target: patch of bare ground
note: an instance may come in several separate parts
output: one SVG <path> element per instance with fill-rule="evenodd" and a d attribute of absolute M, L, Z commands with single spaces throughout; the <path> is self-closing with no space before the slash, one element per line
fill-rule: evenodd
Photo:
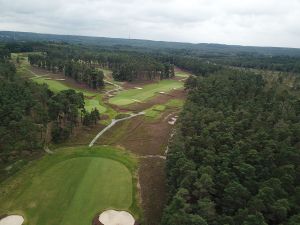
<path fill-rule="evenodd" d="M 165 160 L 162 159 L 152 158 L 141 159 L 139 171 L 139 180 L 141 185 L 142 207 L 143 207 L 146 225 L 158 225 L 160 222 L 164 205 L 166 200 L 166 188 L 165 165 Z"/>
<path fill-rule="evenodd" d="M 69 145 L 71 146 L 78 145 L 88 145 L 93 138 L 97 135 L 97 133 L 105 127 L 105 125 L 100 124 L 96 124 L 96 125 L 89 127 L 81 125 L 77 127 L 76 126 L 73 130 L 72 136 L 68 139 L 68 141 L 63 144 L 67 146 Z"/>
<path fill-rule="evenodd" d="M 141 88 L 145 85 L 150 84 L 157 83 L 161 80 L 143 80 L 141 81 L 124 82 L 122 85 L 122 87 L 125 89 L 133 89 L 137 87 L 141 87 Z"/>
<path fill-rule="evenodd" d="M 170 114 L 170 110 L 166 110 L 158 120 L 147 120 L 144 116 L 132 118 L 132 119 L 127 121 L 121 122 L 117 124 L 109 130 L 98 139 L 97 144 L 118 145 L 122 146 L 136 154 L 141 156 L 150 155 L 164 155 L 165 150 L 167 145 L 171 130 L 173 126 L 167 123 L 169 122 L 163 119 Z"/>

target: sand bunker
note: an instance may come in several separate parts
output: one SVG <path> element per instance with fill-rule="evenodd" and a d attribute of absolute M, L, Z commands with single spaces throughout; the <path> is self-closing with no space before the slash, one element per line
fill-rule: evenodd
<path fill-rule="evenodd" d="M 22 225 L 23 221 L 24 223 L 24 218 L 22 216 L 16 215 L 10 215 L 8 216 L 7 216 L 1 219 L 0 221 L 0 225 Z"/>
<path fill-rule="evenodd" d="M 144 88 L 138 87 L 134 87 L 134 88 L 140 90 Z"/>
<path fill-rule="evenodd" d="M 135 224 L 135 220 L 131 214 L 125 211 L 108 210 L 103 212 L 102 212 L 99 217 L 99 221 L 103 224 L 106 225 L 133 225 Z"/>
<path fill-rule="evenodd" d="M 167 122 L 171 125 L 174 125 L 177 119 L 174 117 L 172 117 L 170 121 Z"/>

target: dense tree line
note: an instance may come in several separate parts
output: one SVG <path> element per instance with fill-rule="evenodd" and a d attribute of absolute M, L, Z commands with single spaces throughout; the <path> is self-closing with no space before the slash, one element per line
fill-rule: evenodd
<path fill-rule="evenodd" d="M 189 71 L 194 74 L 196 75 L 200 75 L 205 76 L 209 74 L 214 73 L 222 69 L 222 66 L 211 62 L 205 59 L 189 55 L 183 54 L 186 52 L 184 51 L 176 51 L 171 54 L 165 53 L 160 54 L 156 54 L 156 58 L 160 61 L 167 63 L 173 64 L 182 69 Z"/>
<path fill-rule="evenodd" d="M 104 75 L 102 71 L 95 68 L 95 67 L 85 63 L 81 61 L 68 60 L 63 58 L 53 57 L 46 54 L 30 54 L 28 57 L 30 64 L 46 70 L 51 71 L 54 73 L 59 72 L 64 72 L 65 76 L 73 78 L 74 80 L 78 82 L 87 84 L 90 88 L 96 89 L 100 88 L 104 86 L 104 82 L 103 81 Z"/>
<path fill-rule="evenodd" d="M 111 69 L 113 72 L 113 76 L 116 80 L 123 81 L 145 80 L 162 79 L 167 79 L 174 76 L 174 65 L 168 62 L 162 62 L 156 59 L 150 54 L 144 52 L 122 51 L 115 49 L 109 49 L 93 48 L 86 46 L 77 46 L 55 43 L 57 44 L 45 44 L 42 46 L 33 47 L 35 51 L 43 52 L 43 54 L 36 54 L 28 56 L 31 64 L 53 72 L 64 72 L 65 75 L 74 78 L 76 81 L 85 83 L 92 87 L 101 87 L 103 78 L 101 70 L 98 70 L 99 67 Z"/>
<path fill-rule="evenodd" d="M 213 59 L 211 60 L 219 64 L 228 65 L 236 67 L 251 68 L 267 70 L 278 71 L 285 72 L 300 73 L 300 58 L 298 57 L 284 56 L 267 56 L 255 54 L 241 54 L 234 56 L 228 56 L 211 58 Z"/>
<path fill-rule="evenodd" d="M 91 113 L 87 113 L 84 108 L 84 98 L 82 93 L 78 93 L 73 90 L 67 90 L 56 93 L 51 92 L 46 85 L 40 85 L 26 79 L 23 79 L 16 75 L 15 65 L 10 62 L 8 53 L 4 50 L 0 52 L 0 145 L 0 162 L 5 165 L 16 158 L 24 151 L 34 152 L 40 150 L 45 143 L 47 130 L 51 129 L 51 138 L 53 142 L 61 142 L 65 140 L 72 134 L 73 128 L 81 124 L 88 126 L 95 124 L 100 119 L 98 110 L 94 109 Z"/>
<path fill-rule="evenodd" d="M 161 224 L 166 225 L 268 225 L 296 225 L 300 223 L 300 99 L 279 87 L 278 84 L 268 88 L 262 76 L 244 72 L 223 70 L 207 77 L 190 78 L 186 86 L 189 91 L 188 98 L 180 118 L 176 134 L 171 144 L 167 157 L 167 175 L 169 190 L 169 200 Z"/>

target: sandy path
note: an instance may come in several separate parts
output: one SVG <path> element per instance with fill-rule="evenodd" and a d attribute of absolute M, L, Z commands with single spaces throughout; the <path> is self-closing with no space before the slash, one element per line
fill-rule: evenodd
<path fill-rule="evenodd" d="M 108 130 L 112 127 L 117 123 L 122 121 L 127 120 L 140 115 L 144 115 L 146 113 L 144 112 L 138 112 L 140 113 L 129 115 L 131 116 L 119 119 L 112 119 L 112 122 L 106 127 L 98 133 L 94 139 L 90 142 L 89 147 L 92 147 L 99 137 L 102 135 Z"/>

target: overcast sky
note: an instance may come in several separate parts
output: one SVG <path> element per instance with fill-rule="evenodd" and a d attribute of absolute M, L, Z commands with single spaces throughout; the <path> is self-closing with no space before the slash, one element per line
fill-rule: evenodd
<path fill-rule="evenodd" d="M 0 30 L 9 30 L 64 34 L 71 34 L 128 38 L 157 40 L 202 43 L 217 43 L 268 46 L 300 47 L 300 0 L 0 0 Z"/>

